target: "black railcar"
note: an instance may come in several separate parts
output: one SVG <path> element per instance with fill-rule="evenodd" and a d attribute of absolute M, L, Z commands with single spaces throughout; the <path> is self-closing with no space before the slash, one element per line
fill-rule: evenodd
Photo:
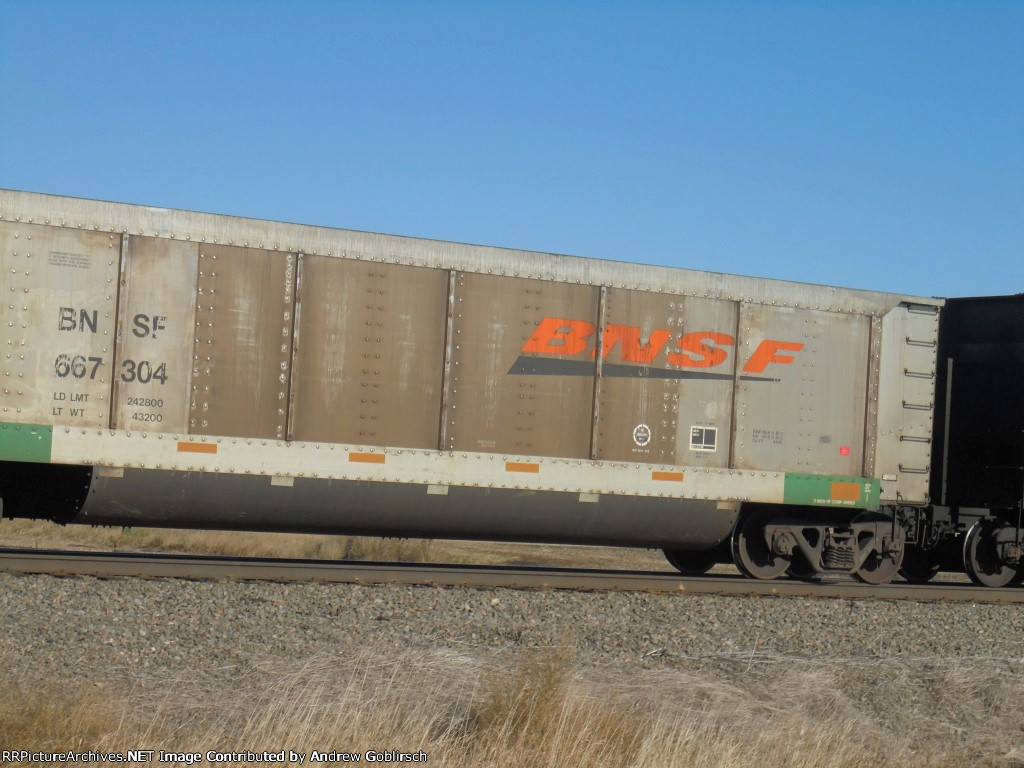
<path fill-rule="evenodd" d="M 1020 580 L 1024 573 L 1021 563 L 1022 515 L 1024 508 L 1024 294 L 1006 296 L 948 299 L 940 317 L 932 468 L 930 482 L 931 507 L 913 514 L 916 531 L 904 561 L 904 573 L 914 579 L 928 578 L 939 568 L 964 569 L 975 582 L 995 587 Z"/>

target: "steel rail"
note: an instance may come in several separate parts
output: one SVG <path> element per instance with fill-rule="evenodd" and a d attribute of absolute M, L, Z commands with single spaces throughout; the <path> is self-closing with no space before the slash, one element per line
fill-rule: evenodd
<path fill-rule="evenodd" d="M 1024 588 L 985 588 L 959 583 L 869 585 L 851 581 L 807 581 L 788 579 L 762 581 L 735 576 L 684 577 L 673 573 L 560 568 L 332 561 L 112 552 L 89 552 L 0 548 L 0 573 L 66 576 L 169 578 L 195 580 L 339 583 L 371 585 L 410 585 L 479 588 L 552 589 L 584 591 L 633 591 L 676 594 L 901 600 L 1009 604 L 1024 604 Z"/>

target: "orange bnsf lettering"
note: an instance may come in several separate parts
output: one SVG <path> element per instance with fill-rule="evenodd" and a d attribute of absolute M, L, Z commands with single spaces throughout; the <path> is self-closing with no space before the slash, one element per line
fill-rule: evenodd
<path fill-rule="evenodd" d="M 667 355 L 667 359 L 670 364 L 683 367 L 711 367 L 719 365 L 725 361 L 729 352 L 719 346 L 711 346 L 704 341 L 723 346 L 732 346 L 735 342 L 734 338 L 726 334 L 705 331 L 685 334 L 677 341 L 677 347 L 684 352 L 672 352 Z"/>
<path fill-rule="evenodd" d="M 522 348 L 522 352 L 549 355 L 575 355 L 584 352 L 588 345 L 587 338 L 595 333 L 597 327 L 590 322 L 559 318 L 544 318 L 532 335 Z"/>
<path fill-rule="evenodd" d="M 768 364 L 774 363 L 791 364 L 795 358 L 790 355 L 778 354 L 779 350 L 797 352 L 803 349 L 804 345 L 799 343 L 771 340 L 764 340 L 759 345 L 744 367 L 744 372 L 751 373 L 760 373 L 764 371 Z"/>
<path fill-rule="evenodd" d="M 621 357 L 624 362 L 651 364 L 666 344 L 671 336 L 671 332 L 664 330 L 653 330 L 646 343 L 641 344 L 640 327 L 610 324 L 605 327 L 603 338 L 602 360 L 607 358 L 612 349 L 619 343 Z"/>

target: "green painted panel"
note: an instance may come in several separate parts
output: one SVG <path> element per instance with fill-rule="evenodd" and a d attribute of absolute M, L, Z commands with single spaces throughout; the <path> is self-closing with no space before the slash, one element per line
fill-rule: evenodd
<path fill-rule="evenodd" d="M 797 505 L 832 506 L 872 509 L 878 508 L 880 495 L 880 480 L 871 478 L 786 473 L 783 503 Z"/>
<path fill-rule="evenodd" d="M 44 425 L 10 423 L 0 422 L 0 460 L 13 461 L 49 463 L 51 459 L 52 427 Z"/>

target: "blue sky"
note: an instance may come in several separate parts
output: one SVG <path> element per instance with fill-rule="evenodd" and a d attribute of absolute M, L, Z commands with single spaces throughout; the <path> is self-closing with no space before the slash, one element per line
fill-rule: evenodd
<path fill-rule="evenodd" d="M 606 258 L 927 295 L 984 295 L 1024 291 L 1024 2 L 456 2 L 122 3 L 1 0 L 0 5 L 0 187 Z"/>

